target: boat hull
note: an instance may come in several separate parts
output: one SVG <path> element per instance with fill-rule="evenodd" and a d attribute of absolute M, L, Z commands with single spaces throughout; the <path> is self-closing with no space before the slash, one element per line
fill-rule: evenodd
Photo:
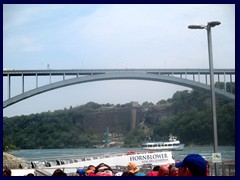
<path fill-rule="evenodd" d="M 142 150 L 146 150 L 159 151 L 182 151 L 184 147 L 184 144 L 181 144 L 177 146 L 163 147 L 142 147 Z"/>
<path fill-rule="evenodd" d="M 100 164 L 100 163 L 104 163 L 112 167 L 121 166 L 127 166 L 129 162 L 133 162 L 138 166 L 140 167 L 145 164 L 158 165 L 162 165 L 170 163 L 175 163 L 174 159 L 172 157 L 172 152 L 170 151 L 164 151 L 160 152 L 144 152 L 132 154 L 119 154 L 114 156 L 104 157 L 97 157 L 99 158 L 89 160 L 66 164 L 53 166 L 49 167 L 44 167 L 38 168 L 50 173 L 51 175 L 55 169 L 59 168 L 63 168 L 66 173 L 75 172 L 77 168 L 84 167 L 88 167 L 86 166 L 92 165 L 96 166 Z"/>
<path fill-rule="evenodd" d="M 91 164 L 95 166 L 99 165 L 101 163 L 105 163 L 109 165 L 110 166 L 114 166 L 118 165 L 123 166 L 128 166 L 126 165 L 130 162 L 134 162 L 136 165 L 151 164 L 156 165 L 161 165 L 169 163 L 173 163 L 175 162 L 172 158 L 172 153 L 168 151 L 164 152 L 149 152 L 132 154 L 132 155 L 123 154 L 115 156 L 96 159 L 91 160 L 87 161 L 83 161 L 79 162 L 66 164 L 62 165 L 54 166 L 57 167 L 80 167 L 87 166 Z"/>

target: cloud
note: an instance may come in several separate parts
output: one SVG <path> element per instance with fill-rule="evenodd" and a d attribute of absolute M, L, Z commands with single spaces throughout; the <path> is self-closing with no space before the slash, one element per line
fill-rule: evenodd
<path fill-rule="evenodd" d="M 38 52 L 42 50 L 42 48 L 37 41 L 33 38 L 31 37 L 24 36 L 20 37 L 15 37 L 9 38 L 4 41 L 4 46 L 6 51 L 10 53 L 29 53 Z"/>
<path fill-rule="evenodd" d="M 42 19 L 42 18 L 46 18 L 50 15 L 56 11 L 61 10 L 59 9 L 64 8 L 64 5 L 58 4 L 51 5 L 43 4 L 4 4 L 3 7 L 3 28 L 4 32 L 5 32 L 14 28 L 20 28 L 18 27 L 29 25 L 29 23 L 32 23 Z"/>
<path fill-rule="evenodd" d="M 99 6 L 83 5 L 35 5 L 20 11 L 18 23 L 18 28 L 21 32 L 20 24 L 22 24 L 22 28 L 26 26 L 21 36 L 34 37 L 32 41 L 22 39 L 22 45 L 26 47 L 21 49 L 25 52 L 31 52 L 38 51 L 45 46 L 44 53 L 51 54 L 52 59 L 64 58 L 65 55 L 71 56 L 72 61 L 79 60 L 89 68 L 116 68 L 116 64 L 128 64 L 128 68 L 136 68 L 147 67 L 151 68 L 153 63 L 158 67 L 165 67 L 169 68 L 174 67 L 199 67 L 198 61 L 199 57 L 203 58 L 203 54 L 207 54 L 205 49 L 206 45 L 206 32 L 202 31 L 192 31 L 187 28 L 188 24 L 195 23 L 202 24 L 207 22 L 207 20 L 212 19 L 216 16 L 221 19 L 230 13 L 232 6 L 222 5 L 207 5 L 203 4 L 199 5 L 193 4 L 188 5 L 180 4 L 175 5 L 167 4 L 153 4 L 143 5 L 145 4 L 123 5 L 108 4 Z M 220 15 L 215 15 L 214 11 L 219 12 Z M 91 10 L 85 10 L 92 6 Z M 193 58 L 190 62 L 186 60 Z M 195 53 L 187 53 L 190 51 Z"/>

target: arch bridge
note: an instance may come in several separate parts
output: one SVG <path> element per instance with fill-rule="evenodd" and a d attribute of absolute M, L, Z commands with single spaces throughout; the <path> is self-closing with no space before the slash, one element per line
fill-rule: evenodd
<path fill-rule="evenodd" d="M 52 90 L 63 87 L 82 83 L 86 83 L 96 81 L 115 80 L 119 79 L 126 80 L 130 79 L 135 80 L 142 80 L 162 82 L 174 84 L 183 86 L 195 89 L 210 91 L 210 76 L 209 69 L 70 69 L 68 70 L 64 69 L 54 70 L 50 69 L 44 70 L 24 70 L 5 69 L 3 72 L 3 77 L 8 79 L 5 84 L 7 84 L 8 98 L 3 101 L 3 109 L 11 105 L 36 95 Z M 224 82 L 224 88 L 223 90 L 216 88 L 215 89 L 216 94 L 226 99 L 231 100 L 235 100 L 235 94 L 232 93 L 232 88 L 230 93 L 226 91 L 226 83 L 228 82 L 232 83 L 235 78 L 235 69 L 215 69 L 214 72 L 215 82 Z M 17 78 L 21 81 L 22 87 L 21 93 L 15 96 L 11 97 L 12 84 L 11 81 L 13 77 Z M 26 91 L 24 90 L 26 77 L 32 77 L 35 79 L 36 87 L 30 90 Z M 39 77 L 43 76 L 49 76 L 49 82 L 45 85 L 39 86 Z M 61 78 L 61 80 L 52 83 L 52 76 L 57 76 Z"/>

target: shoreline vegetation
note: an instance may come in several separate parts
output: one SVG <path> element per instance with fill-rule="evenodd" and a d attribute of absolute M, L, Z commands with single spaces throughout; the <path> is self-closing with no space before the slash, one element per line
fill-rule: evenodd
<path fill-rule="evenodd" d="M 7 146 L 4 145 L 3 147 L 3 152 L 5 152 L 8 153 L 6 152 L 18 151 L 21 149 L 19 148 L 14 145 L 9 144 L 11 145 Z"/>

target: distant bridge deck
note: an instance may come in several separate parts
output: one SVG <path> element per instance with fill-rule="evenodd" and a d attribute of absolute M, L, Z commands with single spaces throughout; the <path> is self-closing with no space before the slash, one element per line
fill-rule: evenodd
<path fill-rule="evenodd" d="M 3 76 L 36 76 L 34 75 L 41 76 L 47 76 L 51 75 L 55 76 L 68 75 L 91 75 L 102 74 L 118 72 L 138 72 L 152 74 L 157 74 L 162 75 L 160 74 L 167 75 L 179 75 L 192 74 L 190 75 L 196 74 L 194 75 L 201 74 L 199 75 L 206 74 L 204 75 L 209 74 L 209 69 L 60 69 L 56 70 L 52 69 L 44 70 L 17 70 L 12 69 L 8 70 L 4 70 L 3 72 Z M 227 75 L 235 75 L 235 69 L 214 69 L 214 74 L 217 75 L 222 75 L 226 74 Z"/>
<path fill-rule="evenodd" d="M 44 70 L 23 70 L 5 69 L 2 76 L 7 78 L 8 95 L 8 99 L 3 102 L 3 108 L 4 108 L 25 99 L 36 95 L 42 93 L 59 88 L 76 84 L 85 83 L 96 81 L 115 80 L 119 79 L 126 80 L 140 80 L 155 81 L 169 83 L 183 86 L 195 89 L 210 90 L 210 76 L 209 69 L 62 69 L 54 70 L 50 69 Z M 233 100 L 235 99 L 235 95 L 231 92 L 227 92 L 226 86 L 227 82 L 231 83 L 235 81 L 235 69 L 214 69 L 214 75 L 217 76 L 217 82 L 224 82 L 224 89 L 222 90 L 216 88 L 216 93 L 220 95 L 225 98 Z M 11 77 L 19 77 L 22 82 L 22 93 L 11 98 Z M 25 86 L 25 77 L 35 77 L 36 84 L 36 88 L 25 92 L 24 88 Z M 49 76 L 49 83 L 45 85 L 39 87 L 38 78 L 38 77 L 42 76 Z M 63 78 L 56 82 L 52 82 L 52 76 L 57 76 L 61 77 Z"/>

